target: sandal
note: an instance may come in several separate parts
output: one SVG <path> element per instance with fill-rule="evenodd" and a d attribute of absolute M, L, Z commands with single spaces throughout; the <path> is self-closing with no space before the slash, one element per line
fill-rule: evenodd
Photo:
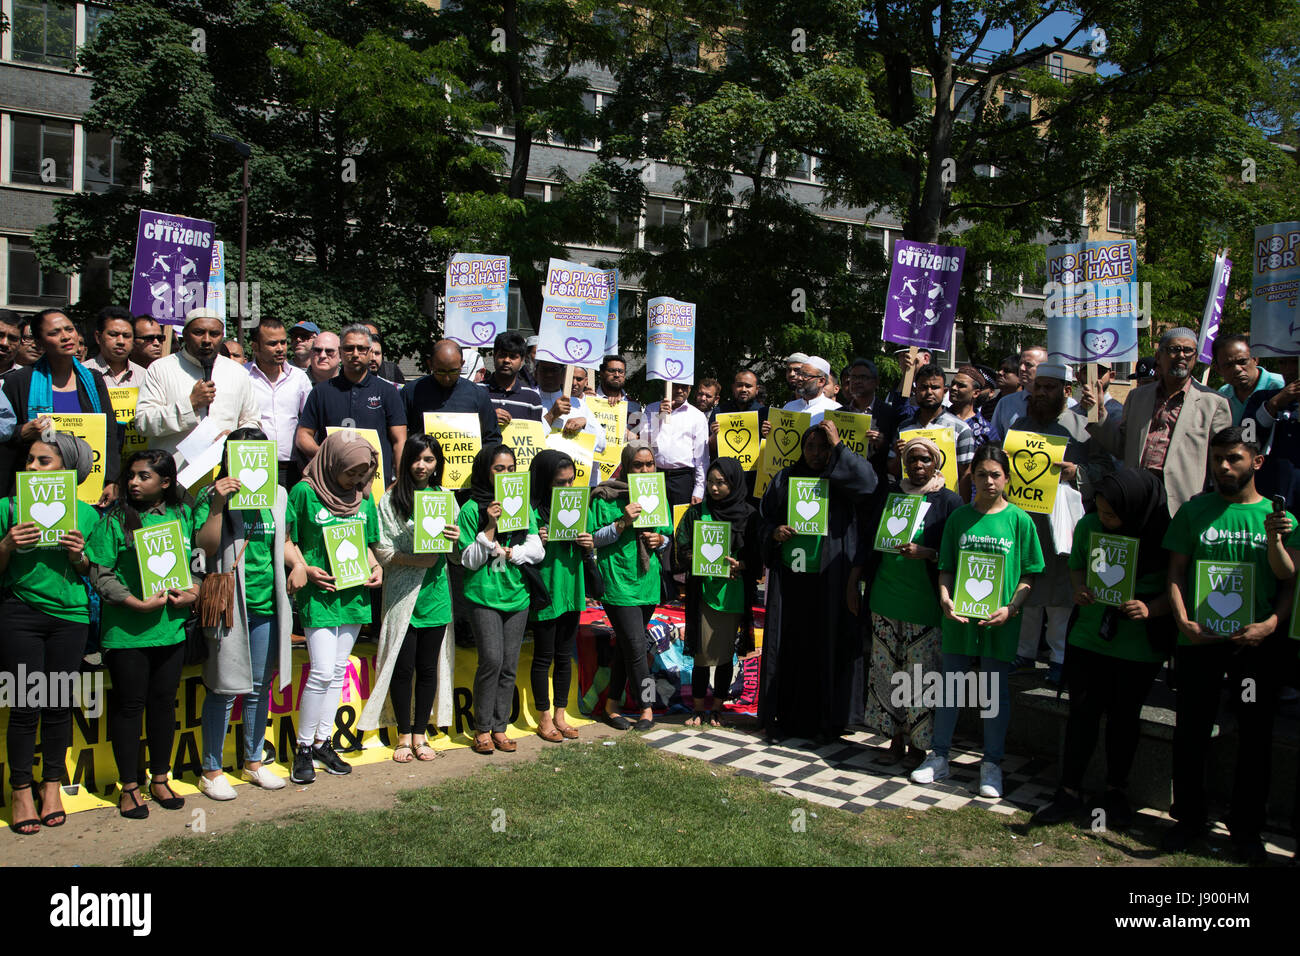
<path fill-rule="evenodd" d="M 409 744 L 399 744 L 395 747 L 392 759 L 393 761 L 402 764 L 411 762 L 415 757 L 415 752 L 413 747 Z M 408 754 L 404 759 L 398 756 L 405 750 Z"/>
<path fill-rule="evenodd" d="M 41 825 L 47 827 L 57 827 L 63 825 L 66 821 L 68 813 L 61 807 L 57 810 L 52 810 L 50 813 L 42 815 L 40 819 Z M 40 800 L 39 810 L 43 811 L 45 802 L 43 796 Z"/>
<path fill-rule="evenodd" d="M 138 783 L 129 787 L 122 787 L 119 799 L 119 815 L 125 818 L 140 820 L 146 819 L 149 815 L 149 808 L 141 799 Z M 121 800 L 129 795 L 133 798 L 134 804 L 130 809 L 123 809 Z"/>
<path fill-rule="evenodd" d="M 478 736 L 476 735 L 471 748 L 475 753 L 483 755 L 490 755 L 494 753 L 493 743 L 490 735 Z"/>
<path fill-rule="evenodd" d="M 549 732 L 545 731 L 539 726 L 536 732 L 537 736 L 550 742 L 562 742 L 564 738 L 563 734 L 553 726 Z"/>
<path fill-rule="evenodd" d="M 503 734 L 499 740 L 497 735 L 493 734 L 491 739 L 495 748 L 504 752 L 515 752 L 518 745 Z"/>
<path fill-rule="evenodd" d="M 565 739 L 578 739 L 580 733 L 575 729 L 566 724 L 555 723 L 555 727 Z"/>
<path fill-rule="evenodd" d="M 177 795 L 172 789 L 168 780 L 164 779 L 150 782 L 150 792 L 152 797 L 164 810 L 178 810 L 184 807 L 184 798 Z M 161 787 L 169 796 L 162 796 L 157 792 Z"/>
<path fill-rule="evenodd" d="M 426 762 L 433 761 L 437 755 L 435 750 L 425 741 L 420 744 L 415 746 L 414 751 L 415 757 L 422 762 Z"/>
<path fill-rule="evenodd" d="M 722 720 L 722 710 L 716 709 L 710 712 L 708 717 L 710 726 L 715 727 L 720 727 L 724 726 Z"/>
<path fill-rule="evenodd" d="M 34 835 L 38 833 L 41 825 L 40 818 L 35 817 L 20 821 L 15 820 L 9 824 L 11 831 L 21 835 Z M 34 784 L 29 784 L 24 787 L 16 787 L 11 789 L 11 794 L 26 790 L 33 795 L 33 801 L 35 801 Z"/>
<path fill-rule="evenodd" d="M 694 711 L 692 715 L 686 719 L 685 726 L 697 727 L 702 726 L 705 711 Z"/>

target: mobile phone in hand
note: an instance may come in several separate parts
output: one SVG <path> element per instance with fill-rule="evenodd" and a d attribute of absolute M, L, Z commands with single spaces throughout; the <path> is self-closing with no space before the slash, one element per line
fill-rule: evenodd
<path fill-rule="evenodd" d="M 1284 496 L 1279 495 L 1275 495 L 1271 497 L 1272 503 L 1272 509 L 1273 513 L 1283 513 L 1286 509 L 1286 500 Z"/>

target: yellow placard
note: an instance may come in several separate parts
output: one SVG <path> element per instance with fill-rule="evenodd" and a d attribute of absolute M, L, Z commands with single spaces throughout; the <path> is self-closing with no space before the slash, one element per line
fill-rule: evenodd
<path fill-rule="evenodd" d="M 938 428 L 929 428 L 907 429 L 899 432 L 899 439 L 905 443 L 913 437 L 922 437 L 934 442 L 939 449 L 941 458 L 940 467 L 947 489 L 953 491 L 958 491 L 958 470 L 955 434 L 953 428 L 942 427 Z"/>
<path fill-rule="evenodd" d="M 843 443 L 860 457 L 867 458 L 869 453 L 867 434 L 872 429 L 872 418 L 870 414 L 850 412 L 843 409 L 835 409 L 824 412 L 824 419 L 833 423 L 836 427 Z"/>
<path fill-rule="evenodd" d="M 672 526 L 675 534 L 684 515 L 691 505 L 689 504 L 672 505 Z"/>
<path fill-rule="evenodd" d="M 1011 465 L 1006 490 L 1008 500 L 1030 513 L 1050 514 L 1053 508 L 1060 479 L 1060 466 L 1069 439 L 1064 436 L 1049 436 L 1027 431 L 1013 430 L 1007 433 L 1003 446 Z"/>
<path fill-rule="evenodd" d="M 107 417 L 103 412 L 82 414 L 53 414 L 49 416 L 53 422 L 56 430 L 69 432 L 85 440 L 93 451 L 93 464 L 90 474 L 78 487 L 78 499 L 92 505 L 98 502 L 103 492 L 105 479 L 106 435 Z"/>
<path fill-rule="evenodd" d="M 468 486 L 474 459 L 481 447 L 481 430 L 478 415 L 473 413 L 425 412 L 423 420 L 424 432 L 438 440 L 442 448 L 446 463 L 444 474 L 443 487 L 449 489 L 460 489 Z"/>
<path fill-rule="evenodd" d="M 574 461 L 575 467 L 574 487 L 582 487 L 589 485 L 594 461 L 594 453 L 595 435 L 587 432 L 580 432 L 572 438 L 565 437 L 562 432 L 551 432 L 546 437 L 545 446 L 568 454 Z"/>
<path fill-rule="evenodd" d="M 718 425 L 717 440 L 717 457 L 731 457 L 737 459 L 744 471 L 754 471 L 758 464 L 762 441 L 757 411 L 719 413 L 714 417 Z"/>
<path fill-rule="evenodd" d="M 121 448 L 121 455 L 123 460 L 136 451 L 148 448 L 148 439 L 136 428 L 135 421 L 139 387 L 109 387 L 107 389 L 117 422 L 125 426 Z"/>
<path fill-rule="evenodd" d="M 601 426 L 604 430 L 606 440 L 604 449 L 595 456 L 601 470 L 601 480 L 608 480 L 620 463 L 622 451 L 626 440 L 627 414 L 628 405 L 626 401 L 622 401 L 612 406 L 605 400 L 598 397 L 590 397 L 584 400 L 584 406 L 593 421 Z"/>
<path fill-rule="evenodd" d="M 379 466 L 372 482 L 371 495 L 376 508 L 388 485 L 389 481 L 384 471 L 382 448 L 380 444 L 379 435 L 375 429 L 361 428 L 350 429 L 366 440 L 379 455 Z M 326 430 L 328 435 L 341 431 L 349 430 L 339 426 L 327 426 Z"/>
<path fill-rule="evenodd" d="M 760 498 L 773 477 L 782 469 L 798 461 L 801 456 L 801 442 L 803 434 L 811 425 L 811 414 L 807 412 L 795 412 L 770 407 L 768 417 L 771 427 L 768 437 L 763 441 L 753 496 Z"/>
<path fill-rule="evenodd" d="M 527 471 L 537 453 L 544 448 L 548 430 L 544 423 L 537 421 L 512 419 L 512 421 L 501 429 L 503 443 L 514 451 L 516 459 L 516 471 Z"/>

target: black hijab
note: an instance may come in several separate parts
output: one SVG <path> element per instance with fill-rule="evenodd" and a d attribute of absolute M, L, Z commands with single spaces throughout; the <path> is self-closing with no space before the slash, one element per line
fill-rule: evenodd
<path fill-rule="evenodd" d="M 566 453 L 553 449 L 544 449 L 536 454 L 530 465 L 530 491 L 533 509 L 538 513 L 539 524 L 544 525 L 549 522 L 553 488 L 556 474 L 565 467 L 576 468 L 573 459 Z"/>
<path fill-rule="evenodd" d="M 496 495 L 492 464 L 496 457 L 503 451 L 514 454 L 510 447 L 499 443 L 483 447 L 475 456 L 471 469 L 469 498 L 477 503 L 480 515 L 480 527 L 484 521 L 483 515 L 489 505 L 496 500 Z M 523 542 L 527 536 L 527 530 L 511 532 L 504 546 L 512 546 Z"/>
<path fill-rule="evenodd" d="M 1166 494 L 1162 480 L 1148 470 L 1128 468 L 1104 475 L 1096 482 L 1096 495 L 1104 499 L 1122 520 L 1122 527 L 1117 533 L 1139 539 L 1138 577 L 1166 567 L 1162 541 L 1170 521 L 1166 504 Z"/>
<path fill-rule="evenodd" d="M 815 433 L 819 434 L 829 447 L 830 442 L 825 430 L 821 428 L 820 424 L 809 427 L 801 437 L 801 458 L 790 467 L 789 475 L 797 477 L 810 477 L 823 478 L 828 477 L 833 465 L 834 454 L 834 447 L 829 448 L 831 453 L 825 466 L 819 470 L 814 469 L 808 461 L 806 447 L 808 442 Z"/>
<path fill-rule="evenodd" d="M 745 527 L 755 510 L 748 500 L 748 490 L 743 469 L 737 459 L 729 457 L 718 457 L 710 465 L 708 471 L 718 471 L 726 481 L 730 489 L 729 495 L 720 500 L 706 494 L 706 502 L 712 519 L 730 522 L 732 529 L 732 548 L 737 553 L 743 548 Z"/>

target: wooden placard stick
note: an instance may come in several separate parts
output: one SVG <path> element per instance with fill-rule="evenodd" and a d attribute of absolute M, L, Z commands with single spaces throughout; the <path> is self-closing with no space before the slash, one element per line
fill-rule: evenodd
<path fill-rule="evenodd" d="M 1099 416 L 1098 412 L 1102 399 L 1098 385 L 1098 367 L 1096 362 L 1090 362 L 1086 364 L 1085 377 L 1087 388 L 1095 395 L 1096 401 L 1088 410 L 1088 421 L 1094 423 L 1098 421 Z"/>
<path fill-rule="evenodd" d="M 915 372 L 915 363 L 918 352 L 917 346 L 910 346 L 908 350 L 906 362 L 906 367 L 902 383 L 900 387 L 900 394 L 905 402 L 909 400 Z"/>

